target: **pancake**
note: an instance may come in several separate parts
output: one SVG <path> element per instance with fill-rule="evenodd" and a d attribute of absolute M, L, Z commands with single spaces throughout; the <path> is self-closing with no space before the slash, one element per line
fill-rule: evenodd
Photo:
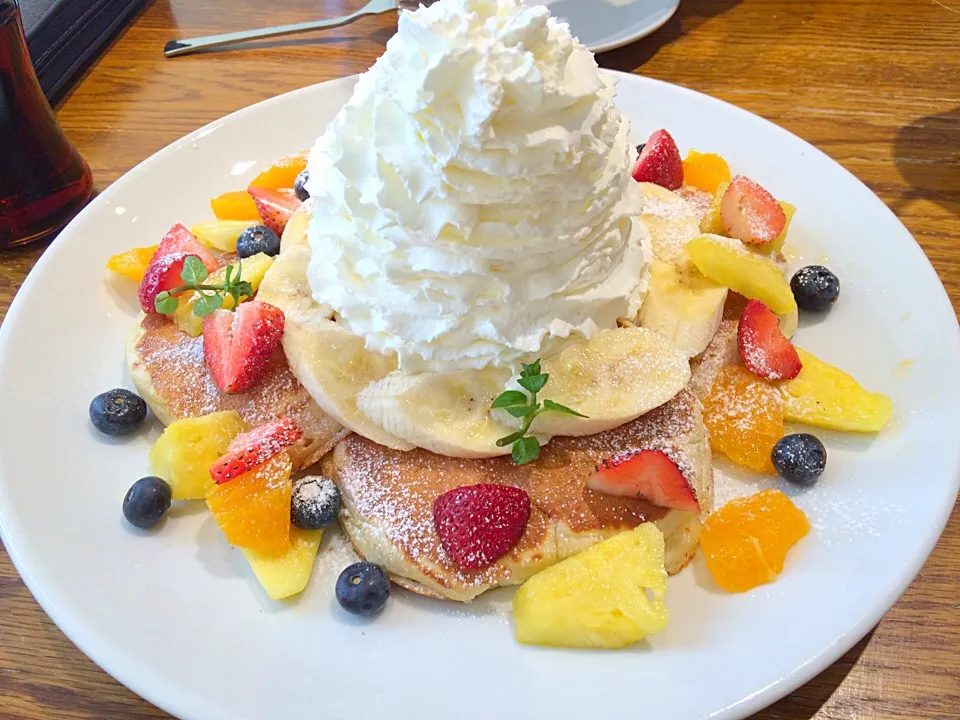
<path fill-rule="evenodd" d="M 631 447 L 668 447 L 686 460 L 703 513 L 713 509 L 713 474 L 708 439 L 697 398 L 684 390 L 668 403 L 621 427 L 592 436 L 555 438 L 543 448 L 538 461 L 517 467 L 508 456 L 481 460 L 446 457 L 421 450 L 395 451 L 354 434 L 342 440 L 322 462 L 323 471 L 338 482 L 345 506 L 339 523 L 359 554 L 383 567 L 395 583 L 421 594 L 467 602 L 493 587 L 521 584 L 535 573 L 614 534 L 646 522 L 655 522 L 665 535 L 667 572 L 676 573 L 689 562 L 698 544 L 700 526 L 698 514 L 661 508 L 639 499 L 611 497 L 586 489 L 585 481 L 600 460 Z M 460 571 L 444 553 L 434 526 L 432 509 L 434 498 L 457 487 L 482 483 L 494 483 L 520 487 L 530 495 L 532 508 L 529 523 L 518 545 L 495 564 L 481 571 Z"/>

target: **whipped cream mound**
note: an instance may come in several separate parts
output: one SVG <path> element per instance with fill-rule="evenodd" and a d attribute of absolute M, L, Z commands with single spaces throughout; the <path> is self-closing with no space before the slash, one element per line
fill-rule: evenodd
<path fill-rule="evenodd" d="M 630 174 L 637 155 L 628 138 L 628 121 L 615 109 L 613 83 L 600 75 L 593 57 L 545 7 L 527 7 L 519 0 L 444 0 L 401 15 L 397 32 L 376 64 L 358 80 L 353 95 L 310 152 L 308 192 L 317 200 L 307 233 L 312 253 L 308 276 L 314 298 L 335 308 L 342 326 L 364 338 L 368 349 L 397 356 L 400 369 L 408 373 L 510 366 L 518 361 L 556 352 L 569 337 L 586 337 L 638 312 L 646 286 L 646 230 L 638 220 L 641 194 Z"/>

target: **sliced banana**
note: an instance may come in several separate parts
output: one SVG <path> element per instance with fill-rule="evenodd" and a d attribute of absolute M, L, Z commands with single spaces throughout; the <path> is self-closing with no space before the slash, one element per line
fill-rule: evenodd
<path fill-rule="evenodd" d="M 559 353 L 542 361 L 541 370 L 551 376 L 537 400 L 550 399 L 589 417 L 581 418 L 554 411 L 544 413 L 535 419 L 532 428 L 537 434 L 581 436 L 590 435 L 617 427 L 667 402 L 686 386 L 690 378 L 688 357 L 670 341 L 656 332 L 643 328 L 616 328 L 602 331 L 586 342 L 569 346 Z M 506 425 L 519 427 L 519 421 L 500 409 L 493 411 L 494 416 Z M 510 386 L 512 390 L 519 388 L 514 379 Z"/>
<path fill-rule="evenodd" d="M 655 258 L 650 263 L 650 280 L 648 292 L 641 308 L 639 319 L 640 325 L 663 335 L 670 340 L 689 357 L 699 355 L 711 342 L 723 317 L 723 311 L 728 292 L 726 288 L 707 278 L 695 270 L 681 271 L 677 267 Z"/>
<path fill-rule="evenodd" d="M 689 268 L 692 264 L 684 249 L 686 242 L 700 234 L 700 220 L 695 208 L 687 201 L 670 190 L 651 183 L 639 183 L 643 200 L 640 218 L 649 231 L 654 255 L 665 262 L 683 268 Z"/>
<path fill-rule="evenodd" d="M 308 199 L 294 213 L 288 221 L 281 238 L 281 252 L 295 246 L 307 244 L 307 227 L 312 214 L 313 202 Z"/>
<path fill-rule="evenodd" d="M 794 309 L 786 313 L 778 315 L 779 322 L 781 331 L 786 338 L 791 338 L 796 331 L 798 326 L 798 309 Z"/>
<path fill-rule="evenodd" d="M 416 446 L 443 455 L 468 458 L 481 458 L 509 454 L 511 447 L 497 447 L 496 441 L 512 432 L 512 428 L 502 425 L 490 415 L 490 408 L 494 400 L 504 389 L 512 374 L 506 368 L 438 373 L 405 374 L 394 372 L 366 387 L 357 398 L 358 407 L 374 422 L 392 434 Z"/>

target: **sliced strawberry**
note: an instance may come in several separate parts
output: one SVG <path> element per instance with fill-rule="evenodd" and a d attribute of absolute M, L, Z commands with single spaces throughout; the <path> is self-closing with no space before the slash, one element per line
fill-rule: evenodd
<path fill-rule="evenodd" d="M 250 186 L 247 191 L 253 199 L 264 225 L 268 227 L 281 236 L 289 219 L 302 203 L 291 190 L 274 190 Z"/>
<path fill-rule="evenodd" d="M 216 461 L 210 468 L 210 474 L 217 484 L 221 484 L 260 466 L 285 449 L 300 440 L 304 436 L 299 424 L 288 418 L 280 418 L 238 436 L 229 444 L 227 453 Z"/>
<path fill-rule="evenodd" d="M 161 257 L 165 255 L 180 253 L 195 255 L 201 260 L 209 272 L 214 272 L 219 266 L 216 256 L 203 244 L 182 224 L 176 224 L 162 239 L 154 257 Z"/>
<path fill-rule="evenodd" d="M 160 292 L 167 291 L 182 285 L 181 273 L 188 254 L 183 252 L 161 255 L 157 254 L 150 260 L 138 290 L 139 301 L 142 311 L 148 314 L 156 314 L 155 299 Z"/>
<path fill-rule="evenodd" d="M 619 453 L 600 462 L 587 480 L 587 487 L 603 494 L 625 497 L 642 498 L 657 506 L 692 512 L 700 512 L 701 508 L 691 481 L 681 468 L 688 467 L 682 455 L 675 450 L 649 449 L 634 449 Z"/>
<path fill-rule="evenodd" d="M 490 566 L 514 547 L 523 535 L 531 512 L 530 498 L 523 489 L 494 484 L 481 484 L 456 488 L 436 498 L 433 507 L 434 523 L 444 550 L 460 569 L 479 570 Z"/>
<path fill-rule="evenodd" d="M 782 232 L 786 224 L 786 216 L 782 207 L 770 193 L 757 183 L 742 175 L 737 175 L 731 181 L 721 200 L 720 208 L 722 222 L 730 236 L 750 244 L 763 244 L 774 241 Z"/>
<path fill-rule="evenodd" d="M 738 343 L 740 355 L 746 367 L 757 376 L 772 380 L 788 380 L 797 376 L 802 366 L 797 350 L 783 334 L 777 316 L 763 303 L 757 300 L 750 300 L 741 314 L 738 327 Z"/>
<path fill-rule="evenodd" d="M 271 357 L 279 346 L 283 335 L 285 317 L 281 310 L 267 303 L 254 300 L 240 305 L 236 311 L 218 310 L 203 319 L 203 344 L 206 361 L 214 380 L 220 389 L 228 393 L 240 393 L 252 387 L 262 375 Z"/>
<path fill-rule="evenodd" d="M 683 172 L 682 159 L 676 143 L 666 130 L 658 130 L 653 133 L 643 147 L 633 172 L 633 178 L 639 182 L 650 182 L 671 190 L 678 190 L 683 185 Z"/>

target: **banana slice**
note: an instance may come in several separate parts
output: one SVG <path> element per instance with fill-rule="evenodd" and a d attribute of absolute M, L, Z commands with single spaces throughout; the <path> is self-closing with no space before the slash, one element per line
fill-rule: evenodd
<path fill-rule="evenodd" d="M 566 406 L 589 417 L 581 418 L 553 411 L 544 413 L 535 419 L 532 429 L 538 434 L 580 436 L 591 435 L 620 426 L 672 399 L 690 381 L 689 359 L 672 342 L 652 330 L 626 327 L 601 331 L 587 342 L 569 346 L 559 353 L 542 361 L 542 372 L 549 373 L 550 377 L 539 399 L 545 398 Z M 494 417 L 513 428 L 519 426 L 519 421 L 500 409 L 493 411 Z M 520 388 L 513 380 L 511 389 Z"/>
<path fill-rule="evenodd" d="M 511 433 L 512 429 L 496 421 L 490 414 L 490 408 L 495 398 L 503 391 L 512 374 L 506 369 L 437 373 L 405 374 L 394 372 L 366 387 L 357 398 L 358 407 L 374 422 L 392 434 L 414 445 L 439 454 L 467 458 L 481 458 L 510 454 L 511 447 L 498 448 L 495 441 Z"/>
<path fill-rule="evenodd" d="M 313 201 L 308 199 L 293 214 L 288 221 L 281 238 L 281 252 L 298 245 L 305 245 L 307 242 L 307 227 L 312 214 Z"/>
<path fill-rule="evenodd" d="M 258 298 L 283 310 L 285 315 L 284 350 L 293 373 L 310 394 L 321 409 L 345 427 L 375 442 L 395 449 L 408 450 L 414 446 L 390 433 L 374 422 L 357 407 L 357 396 L 368 384 L 382 379 L 397 368 L 396 359 L 366 350 L 363 339 L 349 332 L 332 320 L 332 308 L 313 301 L 306 274 L 311 252 L 307 244 L 295 244 L 279 254 L 259 287 Z"/>
<path fill-rule="evenodd" d="M 653 252 L 656 257 L 667 263 L 683 268 L 689 268 L 692 264 L 684 248 L 688 241 L 700 234 L 700 220 L 695 208 L 687 201 L 670 190 L 651 183 L 639 183 L 643 200 L 640 218 L 650 233 Z"/>
<path fill-rule="evenodd" d="M 683 272 L 676 267 L 655 258 L 650 263 L 650 280 L 648 292 L 640 311 L 639 322 L 641 326 L 664 335 L 689 357 L 697 356 L 707 347 L 715 335 L 723 316 L 723 311 L 728 292 L 726 288 L 707 278 L 695 270 Z"/>
<path fill-rule="evenodd" d="M 781 331 L 786 338 L 790 339 L 796 331 L 798 327 L 798 309 L 794 309 L 778 316 Z"/>

